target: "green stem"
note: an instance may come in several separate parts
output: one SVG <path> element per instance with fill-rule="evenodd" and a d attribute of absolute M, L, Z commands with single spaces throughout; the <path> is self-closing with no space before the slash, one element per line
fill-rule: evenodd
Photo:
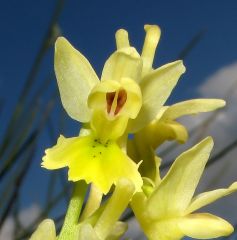
<path fill-rule="evenodd" d="M 76 235 L 78 234 L 78 226 L 77 228 L 79 218 L 84 200 L 86 193 L 87 188 L 87 184 L 83 181 L 79 181 L 75 183 L 74 188 L 72 195 L 65 218 L 64 223 L 59 236 L 57 240 L 72 240 L 76 239 Z"/>

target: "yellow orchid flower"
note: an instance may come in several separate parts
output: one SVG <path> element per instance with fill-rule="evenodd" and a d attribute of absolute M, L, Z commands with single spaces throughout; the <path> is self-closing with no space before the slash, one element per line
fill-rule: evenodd
<path fill-rule="evenodd" d="M 124 132 L 129 118 L 135 118 L 141 107 L 141 94 L 140 89 L 132 77 L 136 77 L 137 72 L 141 71 L 140 63 L 140 59 L 134 48 L 128 48 L 124 50 L 116 51 L 108 60 L 105 64 L 101 83 L 91 66 L 85 57 L 71 46 L 69 42 L 64 38 L 60 38 L 56 41 L 55 50 L 55 70 L 62 102 L 65 109 L 72 118 L 85 123 L 89 121 L 92 129 L 88 135 L 65 139 L 62 135 L 58 140 L 57 145 L 47 150 L 43 160 L 42 166 L 48 169 L 56 169 L 69 166 L 69 180 L 76 181 L 83 179 L 88 183 L 92 182 L 105 194 L 109 191 L 110 187 L 118 181 L 122 177 L 129 179 L 135 184 L 136 190 L 140 189 L 142 185 L 142 180 L 138 170 L 138 166 L 121 150 L 116 141 Z"/>
<path fill-rule="evenodd" d="M 152 240 L 178 240 L 185 236 L 200 239 L 207 239 L 230 235 L 233 231 L 233 227 L 225 220 L 213 215 L 206 213 L 191 213 L 198 209 L 215 201 L 220 198 L 225 196 L 237 190 L 237 182 L 233 183 L 229 188 L 211 191 L 200 194 L 193 198 L 194 193 L 211 151 L 213 144 L 212 138 L 208 137 L 189 150 L 183 153 L 177 158 L 168 172 L 165 176 L 149 194 L 140 193 L 136 193 L 132 200 L 131 205 L 136 217 L 138 220 L 147 237 Z"/>
<path fill-rule="evenodd" d="M 54 220 L 49 219 L 45 219 L 40 223 L 35 232 L 34 232 L 29 240 L 46 240 L 44 239 L 51 240 L 56 240 L 56 232 L 55 225 L 53 221 Z"/>
<path fill-rule="evenodd" d="M 186 115 L 195 115 L 201 113 L 213 111 L 217 109 L 225 106 L 225 101 L 220 99 L 193 99 L 191 100 L 183 101 L 170 106 L 164 106 L 159 112 L 154 120 L 139 131 L 135 133 L 133 139 L 128 139 L 127 150 L 128 154 L 135 162 L 139 162 L 143 159 L 143 162 L 140 167 L 140 171 L 142 175 L 154 179 L 155 175 L 155 159 L 156 155 L 155 150 L 163 143 L 168 140 L 175 140 L 181 143 L 185 143 L 188 138 L 188 132 L 185 126 L 179 123 L 176 119 L 182 117 Z"/>
<path fill-rule="evenodd" d="M 177 61 L 165 65 L 155 70 L 151 69 L 155 51 L 158 40 L 157 38 L 158 26 L 145 26 L 147 33 L 143 49 L 141 56 L 137 53 L 136 49 L 130 46 L 128 38 L 125 31 L 121 30 L 116 33 L 116 40 L 118 48 L 108 59 L 105 64 L 100 81 L 88 60 L 78 51 L 63 37 L 58 38 L 55 45 L 55 70 L 61 98 L 63 106 L 69 115 L 74 119 L 83 123 L 90 122 L 90 126 L 91 130 L 88 136 L 81 136 L 67 139 L 61 136 L 58 141 L 56 146 L 47 150 L 43 160 L 42 166 L 48 169 L 56 169 L 69 166 L 69 180 L 76 181 L 83 179 L 88 183 L 93 182 L 103 193 L 107 193 L 112 185 L 116 183 L 120 177 L 124 177 L 129 179 L 134 182 L 137 191 L 142 187 L 142 180 L 138 170 L 138 164 L 136 164 L 124 153 L 118 145 L 117 140 L 125 134 L 138 131 L 144 127 L 153 120 L 167 99 L 179 78 L 185 70 L 182 61 Z"/>
<path fill-rule="evenodd" d="M 145 25 L 146 36 L 145 39 L 140 59 L 142 62 L 142 66 L 141 75 L 134 79 L 139 85 L 141 90 L 142 96 L 142 105 L 137 117 L 134 119 L 130 119 L 128 125 L 128 132 L 137 132 L 143 128 L 153 120 L 161 109 L 163 105 L 166 101 L 171 93 L 173 89 L 176 85 L 181 75 L 185 72 L 185 68 L 181 60 L 175 61 L 164 65 L 156 69 L 153 69 L 152 66 L 157 45 L 159 41 L 160 35 L 160 28 L 156 25 Z M 116 32 L 116 42 L 118 51 L 123 50 L 130 46 L 127 30 L 121 29 Z"/>
<path fill-rule="evenodd" d="M 188 138 L 188 133 L 186 129 L 183 125 L 176 121 L 176 119 L 187 115 L 195 115 L 201 113 L 213 111 L 217 109 L 225 106 L 225 101 L 220 99 L 193 99 L 177 103 L 168 107 L 167 106 L 163 107 L 154 120 L 144 128 L 135 135 L 137 141 L 141 140 L 147 143 L 155 149 L 165 141 L 168 140 L 176 140 L 181 143 L 185 143 Z"/>
<path fill-rule="evenodd" d="M 166 65 L 154 70 L 152 66 L 156 48 L 159 41 L 161 32 L 158 26 L 154 25 L 145 25 L 146 37 L 141 56 L 143 62 L 142 77 L 140 82 L 140 86 L 142 91 L 143 99 L 142 109 L 139 113 L 138 117 L 130 122 L 129 126 L 133 125 L 130 130 L 134 132 L 134 138 L 128 140 L 127 149 L 128 154 L 135 162 L 139 162 L 143 161 L 140 167 L 141 174 L 146 177 L 155 178 L 155 149 L 165 141 L 168 140 L 176 140 L 181 143 L 185 143 L 188 137 L 188 133 L 186 129 L 183 125 L 176 121 L 176 119 L 185 115 L 191 115 L 215 110 L 224 106 L 225 102 L 220 99 L 195 99 L 182 102 L 169 106 L 163 106 L 166 100 L 170 93 L 170 89 L 172 90 L 180 76 L 185 70 L 185 69 L 179 61 Z M 128 38 L 128 32 L 119 30 L 117 34 L 118 36 L 117 45 L 118 49 L 122 47 L 122 43 L 126 42 L 125 46 L 129 45 L 127 38 Z M 155 88 L 158 81 L 160 84 L 159 89 Z M 164 72 L 161 71 L 167 65 L 167 69 L 165 68 Z M 173 66 L 175 69 L 171 70 Z M 167 74 L 167 78 L 165 79 L 166 74 Z M 119 39 L 121 43 L 119 45 Z M 146 99 L 152 99 L 151 101 Z"/>

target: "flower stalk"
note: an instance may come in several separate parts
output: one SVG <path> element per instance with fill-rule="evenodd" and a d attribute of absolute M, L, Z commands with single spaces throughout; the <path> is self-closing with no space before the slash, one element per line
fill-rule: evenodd
<path fill-rule="evenodd" d="M 87 189 L 87 184 L 83 181 L 79 181 L 74 183 L 74 187 L 71 199 L 69 203 L 63 226 L 59 235 L 58 240 L 75 240 L 78 233 L 78 227 L 77 227 L 82 208 L 86 193 Z"/>

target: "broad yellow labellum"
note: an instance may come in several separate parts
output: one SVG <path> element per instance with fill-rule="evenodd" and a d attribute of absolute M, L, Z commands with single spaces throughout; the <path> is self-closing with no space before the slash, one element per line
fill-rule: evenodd
<path fill-rule="evenodd" d="M 88 183 L 94 183 L 105 195 L 109 191 L 112 185 L 117 183 L 120 178 L 126 178 L 134 183 L 136 191 L 140 191 L 142 184 L 142 180 L 138 171 L 138 167 L 120 148 L 115 141 L 109 140 L 103 144 L 98 138 L 91 134 L 83 137 L 77 137 L 65 139 L 62 135 L 58 140 L 57 144 L 52 148 L 46 150 L 46 154 L 43 158 L 42 166 L 48 169 L 56 169 L 65 167 L 69 167 L 68 180 L 75 181 L 84 180 Z"/>

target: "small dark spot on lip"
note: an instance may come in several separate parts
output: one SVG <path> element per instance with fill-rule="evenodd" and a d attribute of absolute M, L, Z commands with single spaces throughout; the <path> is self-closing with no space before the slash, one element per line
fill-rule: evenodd
<path fill-rule="evenodd" d="M 95 145 L 91 146 L 94 148 L 95 148 Z"/>
<path fill-rule="evenodd" d="M 97 156 L 93 155 L 93 159 L 94 158 Z"/>
<path fill-rule="evenodd" d="M 102 154 L 102 152 L 98 152 L 101 154 Z"/>

